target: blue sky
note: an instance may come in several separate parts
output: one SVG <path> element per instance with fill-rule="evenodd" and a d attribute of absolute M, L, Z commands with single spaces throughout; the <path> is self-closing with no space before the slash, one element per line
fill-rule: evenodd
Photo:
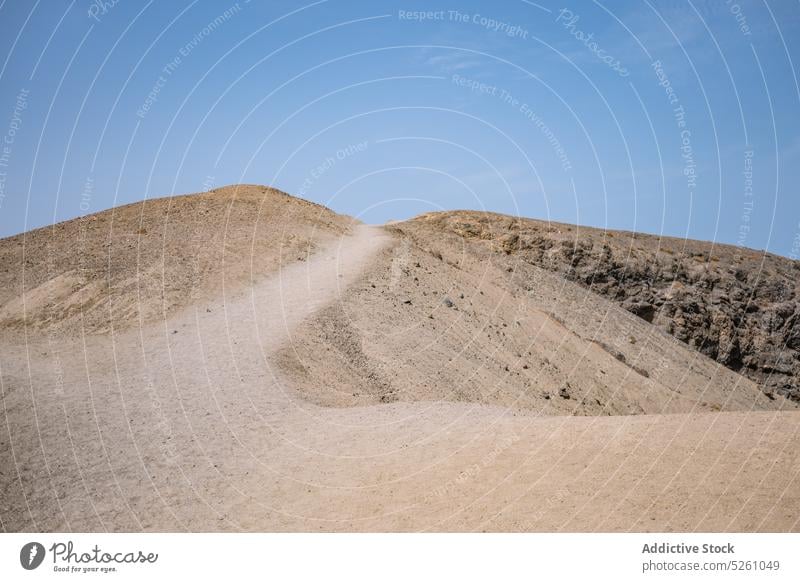
<path fill-rule="evenodd" d="M 438 209 L 481 209 L 594 226 L 721 241 L 795 256 L 800 233 L 800 88 L 798 84 L 800 5 L 796 2 L 693 2 L 648 0 L 633 2 L 424 1 L 204 2 L 65 1 L 31 2 L 4 0 L 0 10 L 0 237 L 138 200 L 197 191 L 233 183 L 266 183 L 375 223 Z"/>

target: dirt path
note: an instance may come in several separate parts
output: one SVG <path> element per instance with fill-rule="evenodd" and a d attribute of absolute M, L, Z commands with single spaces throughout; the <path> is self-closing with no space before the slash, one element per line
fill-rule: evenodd
<path fill-rule="evenodd" d="M 245 293 L 197 306 L 161 324 L 73 343 L 40 341 L 3 347 L 0 358 L 6 430 L 0 433 L 0 524 L 6 530 L 191 530 L 315 531 L 320 530 L 652 530 L 798 529 L 800 414 L 759 412 L 601 417 L 541 417 L 501 407 L 468 403 L 416 402 L 345 408 L 324 408 L 308 403 L 278 377 L 269 355 L 292 340 L 294 330 L 312 313 L 335 301 L 390 240 L 382 230 L 363 227 L 304 261 L 295 263 Z"/>
<path fill-rule="evenodd" d="M 343 237 L 307 258 L 283 269 L 246 292 L 206 304 L 201 303 L 160 324 L 71 343 L 37 339 L 25 345 L 4 346 L 1 364 L 4 408 L 9 429 L 2 448 L 3 470 L 1 515 L 5 528 L 56 529 L 137 529 L 158 523 L 171 529 L 187 522 L 174 511 L 174 505 L 196 504 L 208 511 L 190 518 L 201 530 L 223 518 L 209 498 L 222 502 L 220 488 L 229 484 L 219 467 L 233 463 L 236 475 L 249 474 L 266 453 L 297 427 L 292 419 L 298 410 L 295 392 L 280 384 L 268 355 L 291 340 L 293 330 L 310 314 L 333 301 L 390 239 L 382 229 L 359 225 L 352 236 Z"/>

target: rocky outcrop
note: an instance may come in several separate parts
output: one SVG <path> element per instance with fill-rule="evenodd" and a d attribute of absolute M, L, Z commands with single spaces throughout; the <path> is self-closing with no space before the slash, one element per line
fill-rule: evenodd
<path fill-rule="evenodd" d="M 585 228 L 476 212 L 451 212 L 424 215 L 416 221 L 486 244 L 513 267 L 517 260 L 554 271 L 616 302 L 629 311 L 650 322 L 707 356 L 757 382 L 767 395 L 781 394 L 800 402 L 800 331 L 798 303 L 800 262 L 759 251 L 704 242 Z"/>

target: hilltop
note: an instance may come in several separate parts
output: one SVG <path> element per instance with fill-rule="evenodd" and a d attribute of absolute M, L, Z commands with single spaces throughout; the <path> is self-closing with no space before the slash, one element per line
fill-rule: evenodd
<path fill-rule="evenodd" d="M 726 246 L 578 227 L 479 212 L 445 211 L 383 226 L 369 226 L 320 206 L 263 186 L 232 186 L 205 193 L 140 202 L 0 240 L 0 398 L 5 429 L 0 436 L 0 525 L 11 531 L 797 531 L 800 502 L 796 485 L 800 431 L 797 391 L 797 264 L 786 259 Z"/>

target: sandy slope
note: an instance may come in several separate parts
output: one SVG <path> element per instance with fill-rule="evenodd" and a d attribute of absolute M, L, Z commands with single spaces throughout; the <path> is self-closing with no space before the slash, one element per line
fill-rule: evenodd
<path fill-rule="evenodd" d="M 545 414 L 612 415 L 713 411 L 797 409 L 795 405 L 779 395 L 770 400 L 754 383 L 694 351 L 666 333 L 610 301 L 542 268 L 522 263 L 509 267 L 492 252 L 481 252 L 445 233 L 408 236 L 411 225 L 392 225 L 393 244 L 338 301 L 305 323 L 277 360 L 308 399 L 325 406 L 349 406 L 398 401 L 448 401 L 490 404 Z"/>
<path fill-rule="evenodd" d="M 394 261 L 407 243 L 381 228 L 356 227 L 347 235 L 324 239 L 313 251 L 222 295 L 207 293 L 163 318 L 111 334 L 88 335 L 71 342 L 58 335 L 31 332 L 24 343 L 16 335 L 4 336 L 0 358 L 4 428 L 0 437 L 0 525 L 6 530 L 500 530 L 798 530 L 800 510 L 800 413 L 767 410 L 784 403 L 766 400 L 751 382 L 698 357 L 670 338 L 657 335 L 608 305 L 547 279 L 524 307 L 528 333 L 506 332 L 520 314 L 518 301 L 508 313 L 502 299 L 512 289 L 495 270 L 485 270 L 489 288 L 474 280 L 467 260 L 453 274 L 425 249 L 408 248 L 405 262 Z M 549 408 L 538 397 L 514 400 L 509 388 L 526 385 L 502 373 L 489 377 L 500 397 L 462 390 L 456 399 L 443 390 L 463 373 L 437 374 L 429 366 L 464 350 L 481 319 L 477 314 L 443 329 L 463 327 L 461 336 L 407 323 L 422 320 L 426 325 L 467 311 L 464 303 L 442 310 L 440 294 L 426 306 L 421 293 L 408 306 L 391 295 L 408 292 L 415 277 L 432 291 L 445 282 L 461 284 L 475 314 L 492 313 L 495 339 L 483 347 L 504 366 L 517 360 L 517 343 L 529 336 L 530 370 L 552 356 L 549 382 L 568 380 L 575 391 L 568 400 L 553 392 Z M 616 414 L 635 404 L 651 414 L 607 416 L 583 403 L 591 394 L 605 397 L 604 408 Z M 386 377 L 392 365 L 400 375 L 427 377 L 428 393 L 414 383 Z M 603 348 L 590 336 L 598 313 L 609 330 Z M 632 367 L 667 361 L 667 369 L 651 368 L 649 385 Z M 680 365 L 682 397 L 665 393 Z M 318 366 L 348 356 L 353 366 Z M 681 401 L 683 414 L 659 414 Z M 431 273 L 411 275 L 418 259 Z M 704 402 L 737 412 L 710 412 Z M 633 332 L 637 343 L 618 342 Z M 625 350 L 624 361 L 609 350 Z M 416 363 L 401 360 L 416 353 Z M 432 321 L 426 308 L 437 309 Z"/>
<path fill-rule="evenodd" d="M 143 323 L 160 321 L 188 305 L 250 286 L 268 273 L 303 256 L 347 232 L 354 220 L 312 203 L 263 186 L 235 185 L 197 194 L 147 200 L 17 235 L 0 241 L 0 323 L 5 335 L 24 336 L 24 332 L 63 336 L 119 330 Z"/>
<path fill-rule="evenodd" d="M 150 474 L 150 462 L 159 468 L 165 460 L 166 482 L 177 482 L 157 492 L 160 497 L 183 499 L 196 480 L 203 483 L 210 464 L 235 461 L 239 470 L 246 473 L 258 460 L 246 453 L 251 446 L 260 447 L 297 408 L 293 394 L 278 382 L 264 356 L 291 340 L 292 330 L 310 313 L 333 300 L 388 238 L 379 230 L 357 226 L 354 236 L 341 238 L 307 260 L 296 262 L 250 288 L 224 298 L 194 305 L 165 322 L 106 336 L 86 336 L 82 342 L 51 341 L 4 345 L 2 365 L 3 403 L 10 433 L 3 443 L 4 466 L 2 515 L 5 524 L 10 518 L 6 512 L 23 514 L 26 506 L 58 521 L 37 527 L 71 528 L 72 520 L 91 518 L 92 508 L 85 516 L 87 491 L 97 489 L 103 502 L 120 509 L 120 499 L 106 498 L 108 492 L 139 497 L 139 488 L 163 484 Z M 57 515 L 62 499 L 81 508 L 78 514 Z M 231 457 L 231 449 L 242 447 L 243 457 Z M 291 421 L 283 431 L 296 430 Z"/>

